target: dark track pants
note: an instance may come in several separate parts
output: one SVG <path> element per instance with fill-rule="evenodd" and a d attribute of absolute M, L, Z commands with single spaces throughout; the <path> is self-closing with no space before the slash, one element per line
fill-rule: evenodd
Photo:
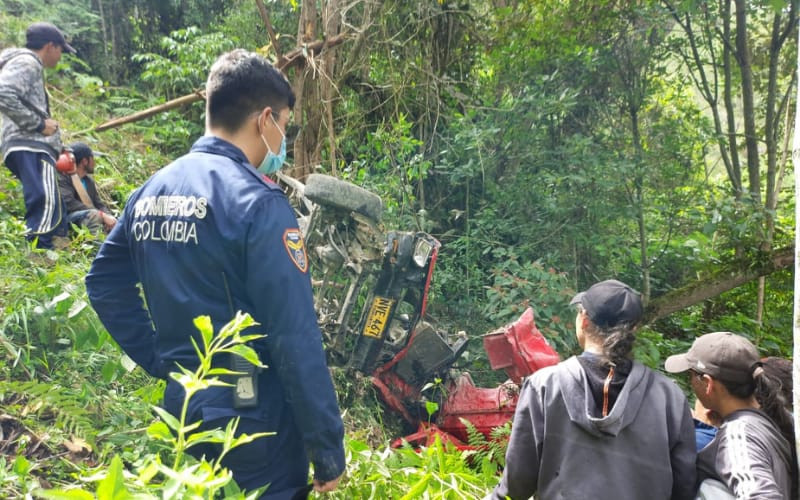
<path fill-rule="evenodd" d="M 67 232 L 66 217 L 66 208 L 58 189 L 57 174 L 53 160 L 48 154 L 28 151 L 13 151 L 6 156 L 5 163 L 9 169 L 22 183 L 26 211 L 25 216 L 27 229 L 26 238 L 29 242 L 38 238 L 37 247 L 42 248 L 52 248 L 52 236 L 66 236 Z"/>
<path fill-rule="evenodd" d="M 274 436 L 262 437 L 233 449 L 223 458 L 222 465 L 230 470 L 239 487 L 246 490 L 252 490 L 270 483 L 260 500 L 306 500 L 312 487 L 308 482 L 308 464 L 303 458 L 298 465 L 297 457 L 275 457 L 270 448 L 286 440 L 286 433 L 278 429 Z M 236 432 L 237 436 L 243 433 L 254 434 L 261 432 L 269 432 L 262 421 L 241 417 Z M 209 458 L 218 457 L 221 450 L 220 445 L 200 444 L 189 449 L 188 452 L 198 459 L 204 455 Z M 202 423 L 200 430 L 223 429 L 229 422 L 228 418 Z M 298 442 L 292 444 L 298 449 L 302 449 L 302 444 Z M 274 457 L 272 461 L 266 460 L 267 457 Z"/>

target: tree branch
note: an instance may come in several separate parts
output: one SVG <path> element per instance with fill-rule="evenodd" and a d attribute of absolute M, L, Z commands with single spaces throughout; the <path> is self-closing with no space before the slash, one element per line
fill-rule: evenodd
<path fill-rule="evenodd" d="M 255 0 L 261 17 L 264 24 L 268 32 L 269 37 L 277 58 L 278 60 L 282 57 L 277 37 L 273 28 L 271 24 L 268 12 L 262 0 Z"/>
<path fill-rule="evenodd" d="M 643 323 L 650 323 L 678 311 L 712 298 L 760 277 L 765 276 L 774 272 L 790 268 L 794 261 L 794 247 L 786 247 L 772 252 L 767 260 L 755 266 L 737 261 L 725 265 L 711 276 L 702 278 L 695 282 L 652 299 L 645 310 Z"/>

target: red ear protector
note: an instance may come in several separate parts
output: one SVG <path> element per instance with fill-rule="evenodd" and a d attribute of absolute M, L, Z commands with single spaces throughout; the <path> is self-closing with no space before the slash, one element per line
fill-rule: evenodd
<path fill-rule="evenodd" d="M 75 172 L 76 167 L 76 163 L 75 158 L 71 150 L 67 149 L 64 149 L 56 162 L 56 167 L 58 171 L 66 174 L 70 174 Z"/>

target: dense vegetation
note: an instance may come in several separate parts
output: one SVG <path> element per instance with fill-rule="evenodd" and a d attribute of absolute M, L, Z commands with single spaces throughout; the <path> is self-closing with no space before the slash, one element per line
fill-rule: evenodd
<path fill-rule="evenodd" d="M 649 303 L 649 323 L 640 336 L 636 355 L 656 369 L 667 355 L 706 331 L 731 330 L 751 337 L 764 354 L 791 355 L 792 276 L 776 256 L 794 243 L 792 184 L 788 171 L 789 124 L 793 123 L 798 1 L 732 2 L 497 0 L 266 2 L 265 12 L 276 36 L 270 36 L 255 0 L 63 0 L 0 0 L 0 46 L 21 45 L 26 24 L 47 19 L 65 29 L 80 52 L 47 74 L 52 107 L 68 141 L 82 139 L 102 153 L 96 176 L 106 197 L 119 209 L 132 189 L 202 135 L 202 102 L 104 132 L 91 131 L 95 125 L 200 89 L 210 63 L 220 52 L 237 46 L 258 50 L 278 63 L 296 48 L 323 38 L 338 41 L 320 52 L 304 51 L 285 68 L 299 96 L 294 118 L 303 131 L 290 154 L 291 173 L 299 178 L 315 171 L 333 174 L 380 193 L 386 204 L 385 226 L 429 231 L 442 242 L 429 313 L 441 324 L 476 336 L 513 319 L 528 305 L 534 306 L 538 325 L 564 357 L 576 351 L 571 311 L 566 305 L 572 293 L 602 278 L 617 277 L 642 291 Z M 163 388 L 125 362 L 88 305 L 82 280 L 99 243 L 88 233 L 77 233 L 68 252 L 33 252 L 24 244 L 21 184 L 3 167 L 0 171 L 0 403 L 0 496 L 12 498 L 47 489 L 82 489 L 103 498 L 124 498 L 123 490 L 145 496 L 235 495 L 224 470 L 184 458 L 178 438 L 152 412 Z M 367 382 L 336 371 L 337 386 L 348 429 L 349 476 L 334 498 L 476 498 L 494 486 L 503 451 L 489 448 L 466 465 L 460 453 L 438 444 L 420 452 L 390 449 L 387 442 L 403 430 L 382 410 Z M 463 364 L 480 381 L 494 381 L 478 347 L 470 347 Z"/>

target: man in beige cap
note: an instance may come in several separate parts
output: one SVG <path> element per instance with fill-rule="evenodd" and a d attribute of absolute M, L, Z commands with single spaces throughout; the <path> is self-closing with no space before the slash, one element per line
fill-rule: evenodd
<path fill-rule="evenodd" d="M 703 406 L 718 415 L 721 425 L 715 437 L 698 455 L 698 476 L 700 480 L 716 479 L 724 483 L 736 498 L 783 499 L 796 498 L 794 472 L 796 468 L 790 443 L 794 442 L 791 418 L 785 410 L 778 382 L 769 377 L 762 368 L 758 350 L 745 337 L 728 332 L 714 332 L 697 338 L 688 352 L 669 357 L 665 363 L 666 371 L 674 373 L 688 372 L 690 385 Z"/>

